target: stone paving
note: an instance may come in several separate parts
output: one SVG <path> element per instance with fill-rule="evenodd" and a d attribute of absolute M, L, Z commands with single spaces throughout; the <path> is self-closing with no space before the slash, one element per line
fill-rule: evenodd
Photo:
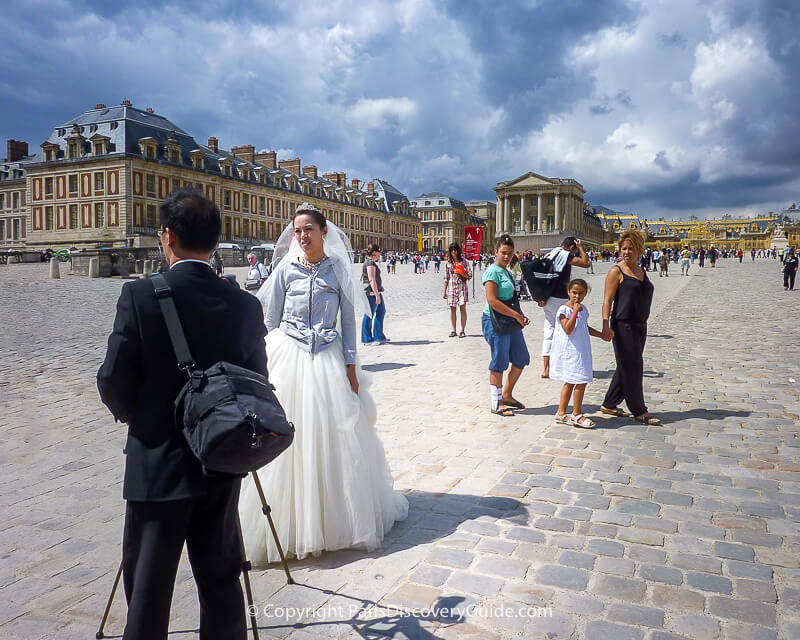
<path fill-rule="evenodd" d="M 775 262 L 721 263 L 715 270 L 694 268 L 690 277 L 655 278 L 656 297 L 647 346 L 645 392 L 651 410 L 664 418 L 664 426 L 646 427 L 627 420 L 593 416 L 599 427 L 591 432 L 552 424 L 560 384 L 539 378 L 540 311 L 531 303 L 523 303 L 534 321 L 525 332 L 534 363 L 522 376 L 517 395 L 529 408 L 505 420 L 489 414 L 487 384 L 488 347 L 480 336 L 481 287 L 470 307 L 467 339 L 449 339 L 448 313 L 442 310 L 442 274 L 414 275 L 406 265 L 386 277 L 388 312 L 386 330 L 393 343 L 361 351 L 379 406 L 379 428 L 397 484 L 410 498 L 410 516 L 390 532 L 380 553 L 344 551 L 290 564 L 298 584 L 289 586 L 276 567 L 252 573 L 261 638 L 449 638 L 758 639 L 800 637 L 800 465 L 797 329 L 792 324 L 800 306 L 800 293 L 783 291 Z M 99 403 L 94 381 L 122 281 L 66 277 L 50 282 L 45 265 L 0 266 L 0 565 L 0 639 L 66 639 L 94 637 L 118 564 L 122 521 L 121 480 L 123 432 Z M 188 563 L 182 561 L 176 585 L 170 638 L 197 638 L 198 606 Z M 587 391 L 587 411 L 597 411 L 614 363 L 610 345 L 594 340 L 596 381 Z M 585 301 L 598 325 L 605 264 L 588 278 L 595 290 Z M 124 598 L 119 593 L 106 629 L 108 637 L 120 636 L 124 622 Z"/>

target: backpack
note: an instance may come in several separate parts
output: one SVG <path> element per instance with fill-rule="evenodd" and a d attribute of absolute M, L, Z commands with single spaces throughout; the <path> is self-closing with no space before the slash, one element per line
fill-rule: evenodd
<path fill-rule="evenodd" d="M 529 292 L 534 301 L 541 302 L 545 301 L 550 298 L 554 285 L 560 274 L 555 271 L 553 260 L 549 257 L 545 256 L 536 258 L 521 263 L 522 274 Z"/>

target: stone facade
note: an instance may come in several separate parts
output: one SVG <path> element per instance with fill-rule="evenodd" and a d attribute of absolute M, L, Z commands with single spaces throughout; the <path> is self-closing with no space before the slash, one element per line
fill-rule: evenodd
<path fill-rule="evenodd" d="M 27 240 L 28 222 L 28 216 L 26 182 L 26 166 L 30 160 L 26 143 L 10 139 L 7 144 L 7 157 L 0 162 L 0 251 L 23 249 Z"/>
<path fill-rule="evenodd" d="M 573 235 L 583 238 L 586 247 L 598 247 L 605 242 L 606 234 L 601 222 L 584 204 L 585 190 L 579 182 L 570 178 L 547 178 L 531 171 L 515 179 L 498 183 L 494 189 L 497 195 L 497 221 L 496 234 L 509 233 L 514 240 L 516 248 L 521 251 L 529 250 L 538 251 L 559 245 L 564 236 Z"/>
<path fill-rule="evenodd" d="M 479 224 L 478 219 L 473 217 L 464 202 L 438 192 L 425 193 L 410 201 L 417 215 L 421 221 L 422 245 L 423 251 L 446 251 L 451 243 L 456 242 L 463 247 L 465 239 L 465 228 L 474 224 Z"/>
<path fill-rule="evenodd" d="M 206 146 L 198 143 L 187 133 L 152 110 L 136 109 L 126 100 L 120 106 L 110 108 L 100 104 L 55 129 L 41 147 L 42 151 L 27 162 L 24 188 L 28 226 L 27 246 L 48 247 L 152 246 L 157 243 L 159 205 L 167 195 L 179 187 L 194 186 L 217 204 L 223 216 L 223 240 L 246 247 L 276 240 L 289 221 L 294 208 L 303 201 L 312 202 L 347 233 L 355 250 L 360 251 L 373 241 L 398 250 L 415 250 L 420 224 L 407 202 L 397 198 L 389 205 L 375 192 L 374 184 L 353 179 L 349 185 L 343 172 L 318 175 L 317 166 L 302 166 L 299 158 L 278 160 L 275 151 L 256 152 L 254 145 L 234 146 L 230 152 L 220 149 L 216 138 L 210 137 Z"/>

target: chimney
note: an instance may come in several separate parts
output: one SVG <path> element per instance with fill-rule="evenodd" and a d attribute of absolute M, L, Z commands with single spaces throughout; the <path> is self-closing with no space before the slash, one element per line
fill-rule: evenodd
<path fill-rule="evenodd" d="M 14 162 L 23 159 L 28 156 L 28 146 L 27 142 L 20 141 L 9 139 L 7 143 L 7 162 Z"/>
<path fill-rule="evenodd" d="M 310 176 L 317 180 L 318 176 L 318 168 L 314 165 L 310 165 L 303 168 L 303 173 L 308 176 Z"/>
<path fill-rule="evenodd" d="M 218 139 L 215 137 L 209 137 L 207 146 L 215 153 L 218 153 Z"/>
<path fill-rule="evenodd" d="M 277 168 L 276 167 L 276 151 L 272 150 L 268 151 L 257 152 L 254 156 L 255 161 L 263 164 L 273 169 Z"/>
<path fill-rule="evenodd" d="M 358 179 L 352 179 L 352 188 L 356 190 L 359 190 L 360 182 L 360 180 Z"/>
<path fill-rule="evenodd" d="M 152 114 L 154 113 L 154 109 L 151 107 L 147 107 L 146 110 L 147 113 Z"/>
<path fill-rule="evenodd" d="M 246 161 L 251 163 L 255 162 L 255 149 L 254 145 L 243 145 L 239 146 L 234 146 L 231 151 L 232 151 L 233 155 Z"/>
<path fill-rule="evenodd" d="M 132 106 L 132 104 L 130 100 L 126 99 L 121 102 L 121 106 Z"/>
<path fill-rule="evenodd" d="M 375 190 L 374 188 L 375 186 L 373 181 L 370 181 L 367 186 L 368 186 L 368 193 L 372 195 L 374 195 Z"/>
<path fill-rule="evenodd" d="M 295 158 L 293 159 L 279 160 L 279 167 L 288 171 L 296 175 L 300 175 L 301 171 L 301 162 L 299 158 Z"/>
<path fill-rule="evenodd" d="M 97 110 L 106 108 L 106 105 L 102 103 L 98 103 L 95 105 L 95 109 Z"/>
<path fill-rule="evenodd" d="M 339 186 L 346 186 L 346 172 L 329 172 L 324 174 L 323 173 L 323 178 Z"/>

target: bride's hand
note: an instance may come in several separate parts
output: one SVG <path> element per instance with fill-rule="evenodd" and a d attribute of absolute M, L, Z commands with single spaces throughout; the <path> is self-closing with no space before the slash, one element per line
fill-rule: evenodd
<path fill-rule="evenodd" d="M 358 395 L 359 387 L 359 383 L 357 378 L 356 367 L 353 363 L 349 365 L 346 365 L 347 378 L 354 393 Z"/>

